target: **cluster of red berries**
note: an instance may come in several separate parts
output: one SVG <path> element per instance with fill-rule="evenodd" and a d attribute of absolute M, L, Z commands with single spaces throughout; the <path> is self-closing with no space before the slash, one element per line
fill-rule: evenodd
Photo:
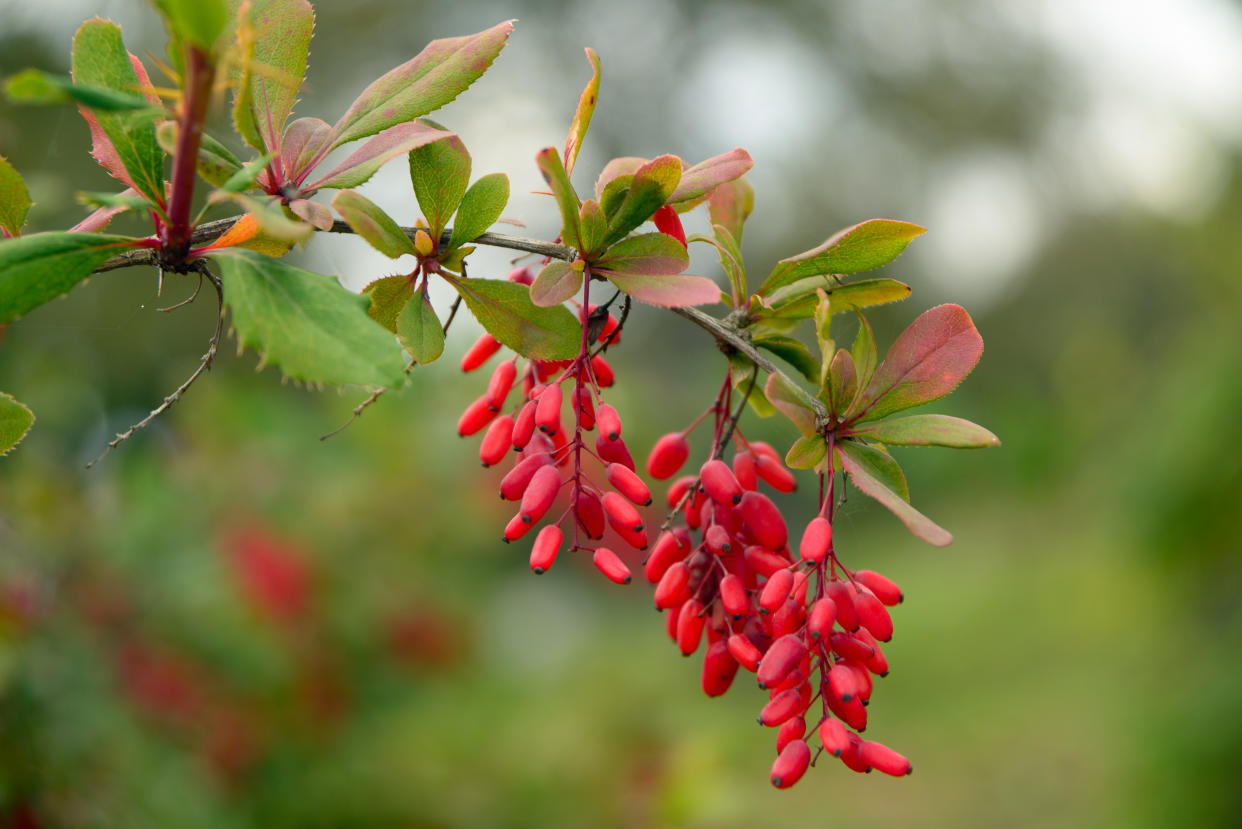
<path fill-rule="evenodd" d="M 500 498 L 521 503 L 503 531 L 506 543 L 523 538 L 551 512 L 561 493 L 567 490 L 567 507 L 537 532 L 529 564 L 537 575 L 549 570 L 565 542 L 564 524 L 569 520 L 573 538 L 569 550 L 592 552 L 594 566 L 615 583 L 629 584 L 632 577 L 629 568 L 610 547 L 586 545 L 603 539 L 609 527 L 626 545 L 642 551 L 648 547 L 646 530 L 638 507 L 651 504 L 651 493 L 639 475 L 621 434 L 621 420 L 615 408 L 602 401 L 601 390 L 614 384 L 614 373 L 604 357 L 592 350 L 617 344 L 621 324 L 606 308 L 580 308 L 583 327 L 582 345 L 578 357 L 565 361 L 528 360 L 519 372 L 518 356 L 502 361 L 494 370 L 485 393 L 467 407 L 458 422 L 458 434 L 468 436 L 484 431 L 479 455 L 484 467 L 499 464 L 516 449 L 514 464 L 500 482 Z M 467 351 L 460 366 L 467 372 L 478 369 L 500 350 L 501 343 L 486 333 Z M 593 458 L 602 466 L 604 486 L 586 471 L 587 458 Z M 524 267 L 510 273 L 509 280 L 530 285 L 531 273 Z M 521 374 L 520 399 L 505 414 L 510 394 Z M 567 402 L 574 418 L 568 430 L 562 414 Z M 587 446 L 587 433 L 595 431 L 594 447 Z"/>
<path fill-rule="evenodd" d="M 701 687 L 708 696 L 722 696 L 731 686 L 740 667 L 756 674 L 759 686 L 770 695 L 758 718 L 761 724 L 778 729 L 771 782 L 780 789 L 796 784 L 813 760 L 807 732 L 817 734 L 822 748 L 859 773 L 875 769 L 897 776 L 911 773 L 907 759 L 881 743 L 862 739 L 875 676 L 886 676 L 888 667 L 880 642 L 888 642 L 894 629 L 887 608 L 900 602 L 903 594 L 893 582 L 873 571 L 848 571 L 837 559 L 832 542 L 831 479 L 820 513 L 807 524 L 795 556 L 790 551 L 787 524 L 776 503 L 758 490 L 760 480 L 779 492 L 792 492 L 796 480 L 772 447 L 758 441 L 746 442 L 738 435 L 740 445 L 731 464 L 713 456 L 695 474 L 678 478 L 670 485 L 667 501 L 680 523 L 660 535 L 644 564 L 644 576 L 655 586 L 654 605 L 666 613 L 667 633 L 686 657 L 694 653 L 706 638 Z M 661 481 L 675 476 L 689 456 L 686 433 L 671 433 L 659 439 L 649 457 L 646 471 Z"/>

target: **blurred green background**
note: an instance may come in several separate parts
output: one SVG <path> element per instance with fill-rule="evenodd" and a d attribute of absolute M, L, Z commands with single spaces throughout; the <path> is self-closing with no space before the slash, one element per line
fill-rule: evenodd
<path fill-rule="evenodd" d="M 1225 0 L 1025 0 L 1016 3 L 842 0 L 433 3 L 323 1 L 300 113 L 334 119 L 364 85 L 432 40 L 519 17 L 517 32 L 491 73 L 436 117 L 463 135 L 479 173 L 508 171 L 515 195 L 509 213 L 549 237 L 556 221 L 531 161 L 539 147 L 561 143 L 588 70 L 580 48 L 594 45 L 605 64 L 601 101 L 578 170 L 584 186 L 610 156 L 674 153 L 693 161 L 743 145 L 754 154 L 757 207 L 746 232 L 752 273 L 873 215 L 915 221 L 931 229 L 885 272 L 914 286 L 914 297 L 873 316 L 882 347 L 929 304 L 955 300 L 970 309 L 988 347 L 972 378 L 933 409 L 981 421 L 1003 438 L 998 451 L 904 450 L 914 501 L 956 535 L 948 549 L 927 548 L 878 507 L 852 497 L 837 531 L 845 562 L 890 574 L 906 591 L 867 733 L 910 756 L 917 772 L 901 781 L 823 763 L 788 793 L 771 789 L 772 736 L 753 724 L 763 698 L 742 678 L 726 697 L 708 701 L 698 689 L 699 660 L 683 660 L 667 640 L 645 585 L 618 588 L 569 558 L 538 580 L 525 566 L 526 546 L 499 543 L 507 513 L 454 421 L 487 378 L 461 375 L 454 363 L 479 329 L 455 325 L 448 355 L 324 443 L 366 393 L 301 390 L 227 344 L 214 369 L 166 416 L 89 472 L 82 465 L 190 374 L 209 336 L 214 311 L 208 298 L 168 316 L 155 311 L 193 289 L 174 280 L 159 299 L 149 270 L 103 274 L 11 326 L 0 345 L 0 387 L 34 408 L 39 422 L 19 451 L 0 461 L 0 827 L 651 826 L 1221 827 L 1242 825 L 1242 456 L 1234 439 L 1242 403 L 1242 255 L 1242 6 Z M 636 455 L 708 404 L 724 367 L 713 345 L 680 318 L 639 308 L 613 361 L 621 383 L 611 392 Z M 87 127 L 71 109 L 17 109 L 0 102 L 0 150 L 25 174 L 36 202 L 29 230 L 65 228 L 83 214 L 72 194 L 112 186 L 87 155 Z M 75 25 L 96 12 L 119 21 L 135 53 L 160 54 L 162 32 L 137 0 L 29 4 L 1 1 L 0 75 L 32 65 L 64 72 Z M 315 239 L 300 260 L 357 288 L 394 267 L 352 239 Z M 363 190 L 409 224 L 417 212 L 402 166 L 394 163 Z M 749 421 L 747 433 L 787 445 L 789 423 Z M 508 258 L 493 252 L 474 273 L 502 276 Z M 810 514 L 810 493 L 784 500 L 789 516 Z M 694 271 L 715 274 L 711 257 L 698 252 Z"/>

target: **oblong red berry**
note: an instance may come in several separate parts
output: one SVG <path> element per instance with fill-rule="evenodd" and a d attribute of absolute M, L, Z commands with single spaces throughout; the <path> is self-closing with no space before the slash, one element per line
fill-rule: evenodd
<path fill-rule="evenodd" d="M 778 637 L 793 633 L 799 630 L 803 627 L 805 620 L 804 606 L 798 601 L 792 598 L 788 598 L 783 603 L 771 616 L 772 636 Z"/>
<path fill-rule="evenodd" d="M 861 628 L 852 635 L 863 644 L 872 649 L 873 653 L 871 657 L 862 661 L 869 671 L 881 677 L 887 676 L 889 669 L 887 660 L 879 644 L 866 628 Z"/>
<path fill-rule="evenodd" d="M 760 662 L 757 671 L 757 681 L 761 688 L 773 687 L 783 681 L 805 656 L 807 651 L 806 646 L 800 637 L 792 634 L 780 637 L 770 646 Z"/>
<path fill-rule="evenodd" d="M 802 536 L 799 549 L 800 557 L 804 560 L 816 563 L 823 562 L 826 558 L 832 542 L 832 524 L 822 516 L 816 516 L 808 524 Z"/>
<path fill-rule="evenodd" d="M 763 707 L 758 718 L 760 723 L 767 727 L 778 727 L 791 718 L 800 714 L 804 709 L 800 692 L 795 687 L 781 692 L 775 696 Z"/>
<path fill-rule="evenodd" d="M 754 455 L 748 451 L 737 451 L 733 458 L 732 469 L 737 480 L 744 490 L 756 490 L 758 482 Z"/>
<path fill-rule="evenodd" d="M 858 692 L 858 683 L 854 672 L 843 663 L 837 663 L 827 673 L 827 685 L 832 694 L 842 702 L 847 704 Z"/>
<path fill-rule="evenodd" d="M 601 502 L 595 492 L 584 487 L 580 487 L 577 491 L 577 499 L 574 505 L 575 516 L 579 525 L 586 533 L 588 537 L 594 540 L 602 539 L 606 529 L 605 516 Z"/>
<path fill-rule="evenodd" d="M 830 693 L 825 695 L 825 699 L 830 710 L 840 718 L 851 728 L 860 732 L 867 728 L 867 710 L 860 698 L 855 696 L 846 702 Z"/>
<path fill-rule="evenodd" d="M 614 407 L 606 403 L 601 403 L 596 413 L 596 421 L 600 431 L 600 435 L 610 441 L 615 441 L 620 437 L 622 425 L 619 415 Z"/>
<path fill-rule="evenodd" d="M 690 574 L 689 567 L 683 562 L 676 562 L 668 568 L 657 584 L 653 599 L 657 608 L 664 609 L 681 606 L 688 597 Z"/>
<path fill-rule="evenodd" d="M 863 773 L 869 773 L 871 769 L 862 759 L 860 755 L 859 750 L 862 740 L 855 734 L 847 732 L 848 743 L 847 747 L 840 757 L 844 765 L 856 772 Z"/>
<path fill-rule="evenodd" d="M 704 693 L 710 697 L 716 697 L 724 694 L 731 687 L 739 667 L 739 663 L 730 652 L 726 640 L 720 639 L 709 644 L 704 658 L 701 682 Z"/>
<path fill-rule="evenodd" d="M 635 472 L 623 464 L 614 462 L 607 465 L 605 472 L 608 481 L 619 493 L 635 505 L 646 506 L 652 504 L 652 498 L 649 488 Z"/>
<path fill-rule="evenodd" d="M 504 500 L 515 501 L 521 499 L 535 473 L 542 467 L 553 464 L 553 458 L 549 453 L 541 452 L 527 457 L 517 463 L 502 479 L 500 483 L 500 497 Z"/>
<path fill-rule="evenodd" d="M 593 560 L 594 565 L 608 578 L 618 584 L 627 585 L 631 583 L 632 577 L 630 570 L 614 552 L 607 548 L 601 547 L 594 551 Z"/>
<path fill-rule="evenodd" d="M 523 521 L 533 524 L 543 517 L 554 502 L 561 484 L 560 472 L 555 465 L 545 465 L 536 470 L 522 496 L 519 513 Z"/>
<path fill-rule="evenodd" d="M 857 592 L 853 598 L 853 603 L 861 624 L 865 628 L 881 642 L 886 642 L 891 640 L 893 633 L 893 624 L 890 615 L 882 602 L 873 594 L 864 589 Z"/>
<path fill-rule="evenodd" d="M 535 431 L 535 414 L 538 401 L 530 400 L 523 405 L 515 419 L 512 434 L 512 447 L 518 450 L 524 449 L 529 443 Z"/>
<path fill-rule="evenodd" d="M 788 743 L 781 752 L 773 764 L 770 775 L 771 782 L 777 789 L 786 789 L 797 783 L 805 773 L 809 765 L 811 757 L 810 749 L 804 740 L 798 739 Z"/>
<path fill-rule="evenodd" d="M 751 672 L 755 672 L 762 658 L 763 654 L 747 635 L 739 633 L 731 635 L 726 641 L 729 652 L 740 665 Z"/>
<path fill-rule="evenodd" d="M 774 613 L 783 605 L 793 589 L 794 579 L 794 572 L 788 569 L 782 569 L 772 574 L 762 590 L 759 599 L 759 606 L 762 613 Z"/>
<path fill-rule="evenodd" d="M 824 750 L 836 757 L 841 757 L 850 747 L 849 733 L 844 724 L 839 719 L 827 718 L 819 726 L 818 733 Z"/>
<path fill-rule="evenodd" d="M 468 372 L 476 370 L 489 360 L 501 347 L 501 343 L 489 334 L 485 333 L 467 350 L 461 361 L 461 371 Z"/>
<path fill-rule="evenodd" d="M 506 543 L 518 540 L 527 534 L 533 525 L 525 520 L 520 512 L 511 518 L 504 530 L 503 537 Z"/>
<path fill-rule="evenodd" d="M 891 607 L 901 603 L 904 597 L 902 592 L 898 585 L 886 577 L 874 571 L 868 570 L 861 570 L 854 573 L 854 578 L 869 589 L 884 604 Z"/>
<path fill-rule="evenodd" d="M 535 416 L 535 422 L 538 429 L 543 432 L 550 435 L 561 430 L 561 412 L 563 396 L 562 388 L 558 385 L 546 386 L 538 400 Z"/>
<path fill-rule="evenodd" d="M 689 656 L 697 649 L 702 637 L 705 621 L 703 613 L 704 607 L 700 601 L 694 598 L 689 598 L 681 605 L 678 617 L 677 632 L 677 644 L 683 656 Z"/>
<path fill-rule="evenodd" d="M 623 439 L 610 440 L 601 434 L 596 437 L 596 451 L 603 463 L 619 463 L 633 471 L 637 468 Z"/>
<path fill-rule="evenodd" d="M 483 467 L 489 467 L 498 463 L 508 455 L 510 449 L 514 424 L 514 418 L 508 415 L 504 415 L 494 420 L 488 428 L 480 445 L 479 456 Z"/>
<path fill-rule="evenodd" d="M 490 407 L 496 411 L 502 410 L 506 399 L 515 381 L 517 372 L 516 365 L 516 360 L 506 360 L 498 365 L 490 378 L 487 393 Z"/>
<path fill-rule="evenodd" d="M 741 501 L 743 490 L 727 463 L 717 458 L 708 461 L 701 467 L 699 475 L 702 486 L 707 495 L 719 504 L 736 505 Z"/>
<path fill-rule="evenodd" d="M 733 550 L 732 540 L 727 530 L 722 526 L 718 524 L 712 524 L 704 534 L 704 540 L 709 550 L 716 555 L 726 555 Z"/>
<path fill-rule="evenodd" d="M 792 472 L 786 468 L 778 455 L 761 452 L 756 455 L 756 471 L 759 477 L 776 490 L 783 493 L 790 493 L 796 490 L 796 479 Z M 757 444 L 752 444 L 752 448 L 756 448 Z"/>
<path fill-rule="evenodd" d="M 620 532 L 636 533 L 643 530 L 643 524 L 641 516 L 634 505 L 616 492 L 609 491 L 602 494 L 602 501 L 604 510 L 610 525 Z"/>
<path fill-rule="evenodd" d="M 778 550 L 784 547 L 787 541 L 787 528 L 783 518 L 775 504 L 763 494 L 752 491 L 748 491 L 743 494 L 737 508 L 745 525 L 760 544 L 772 550 Z"/>
<path fill-rule="evenodd" d="M 831 634 L 829 638 L 829 643 L 831 650 L 846 659 L 866 663 L 874 654 L 874 649 L 851 634 L 837 631 Z"/>
<path fill-rule="evenodd" d="M 508 281 L 528 286 L 532 284 L 534 278 L 529 267 L 523 266 L 512 269 L 507 277 Z"/>
<path fill-rule="evenodd" d="M 775 573 L 788 567 L 791 562 L 783 556 L 761 545 L 751 545 L 744 550 L 744 561 L 749 568 L 759 575 L 769 578 Z"/>
<path fill-rule="evenodd" d="M 689 451 L 689 445 L 685 436 L 680 433 L 675 432 L 666 434 L 659 439 L 654 446 L 648 458 L 646 467 L 649 475 L 656 480 L 664 480 L 676 474 L 688 457 Z"/>
<path fill-rule="evenodd" d="M 615 382 L 615 373 L 609 364 L 602 355 L 597 355 L 591 359 L 591 370 L 597 384 L 601 388 L 607 388 L 613 386 Z"/>
<path fill-rule="evenodd" d="M 805 717 L 799 716 L 790 719 L 783 723 L 778 731 L 776 747 L 778 754 L 782 752 L 785 746 L 794 740 L 799 740 L 804 738 L 806 733 L 806 722 Z"/>
<path fill-rule="evenodd" d="M 826 594 L 833 599 L 837 609 L 837 620 L 841 627 L 848 631 L 856 631 L 860 626 L 861 622 L 854 604 L 854 598 L 855 592 L 848 583 L 833 580 L 826 587 Z"/>
<path fill-rule="evenodd" d="M 531 569 L 537 574 L 541 574 L 549 570 L 556 558 L 563 540 L 563 533 L 558 526 L 552 524 L 543 527 L 537 535 L 531 551 L 530 562 Z"/>
<path fill-rule="evenodd" d="M 675 239 L 685 248 L 687 244 L 685 232 L 680 219 L 674 207 L 668 203 L 658 209 L 651 218 L 658 231 Z"/>
<path fill-rule="evenodd" d="M 744 581 L 737 575 L 729 573 L 719 581 L 718 591 L 724 611 L 735 620 L 744 617 L 750 610 L 750 599 Z"/>
<path fill-rule="evenodd" d="M 894 776 L 904 776 L 912 773 L 912 767 L 907 758 L 885 745 L 876 741 L 861 740 L 858 746 L 858 754 L 861 762 L 881 772 Z"/>
<path fill-rule="evenodd" d="M 832 633 L 832 629 L 836 619 L 836 605 L 830 597 L 824 596 L 815 602 L 808 613 L 807 628 L 808 635 L 813 639 L 819 641 L 826 641 Z"/>
<path fill-rule="evenodd" d="M 485 395 L 470 403 L 459 419 L 457 427 L 460 436 L 465 437 L 476 434 L 489 424 L 496 417 L 497 411 L 490 408 L 489 398 Z"/>
<path fill-rule="evenodd" d="M 644 574 L 648 582 L 655 584 L 659 582 L 669 568 L 676 562 L 682 561 L 691 551 L 690 545 L 687 539 L 683 539 L 674 531 L 664 531 L 658 538 L 650 554 L 644 563 Z"/>
<path fill-rule="evenodd" d="M 596 415 L 593 397 L 589 388 L 585 385 L 577 388 L 574 394 L 578 419 L 582 429 L 589 431 L 595 428 L 596 420 Z"/>

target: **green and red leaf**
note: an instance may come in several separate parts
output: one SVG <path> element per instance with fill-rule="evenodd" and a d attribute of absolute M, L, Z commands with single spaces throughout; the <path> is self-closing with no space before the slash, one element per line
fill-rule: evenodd
<path fill-rule="evenodd" d="M 253 51 L 249 58 L 248 72 L 239 80 L 241 108 L 235 107 L 234 119 L 249 120 L 247 125 L 239 125 L 239 130 L 260 153 L 282 152 L 281 141 L 286 122 L 291 114 L 304 78 L 315 21 L 314 11 L 308 0 L 250 0 L 248 18 L 240 24 L 251 28 Z"/>
<path fill-rule="evenodd" d="M 359 186 L 369 180 L 380 167 L 388 161 L 431 143 L 457 136 L 450 132 L 433 128 L 417 121 L 393 126 L 366 142 L 362 146 L 329 172 L 303 188 L 304 192 L 309 193 L 322 188 L 338 189 Z"/>
<path fill-rule="evenodd" d="M 567 175 L 571 175 L 583 140 L 588 129 L 597 103 L 601 76 L 601 67 L 598 55 L 591 47 L 585 47 L 586 56 L 592 67 L 593 75 L 581 94 L 579 102 L 572 121 L 563 154 L 563 162 Z"/>
<path fill-rule="evenodd" d="M 674 155 L 663 155 L 641 165 L 634 172 L 627 191 L 614 212 L 609 212 L 609 234 L 605 243 L 610 245 L 620 240 L 648 219 L 666 202 L 677 187 L 681 177 L 682 161 Z"/>
<path fill-rule="evenodd" d="M 848 429 L 848 435 L 891 445 L 918 446 L 938 446 L 954 448 L 983 448 L 999 446 L 1001 442 L 992 432 L 970 421 L 945 415 L 925 414 L 907 416 L 874 423 L 867 423 Z"/>
<path fill-rule="evenodd" d="M 793 422 L 805 438 L 817 435 L 816 423 L 817 415 L 815 401 L 805 390 L 790 381 L 781 374 L 770 374 L 765 387 L 766 396 L 773 406 Z"/>
<path fill-rule="evenodd" d="M 546 147 L 537 154 L 536 163 L 545 181 L 551 189 L 562 218 L 561 242 L 565 245 L 576 249 L 581 247 L 579 224 L 580 202 L 564 167 L 560 156 L 553 147 Z"/>
<path fill-rule="evenodd" d="M 952 541 L 952 535 L 908 503 L 908 492 L 903 496 L 882 479 L 884 472 L 882 463 L 875 456 L 882 453 L 851 441 L 843 441 L 837 444 L 835 454 L 843 469 L 860 491 L 878 501 L 902 520 L 914 535 L 935 546 L 945 546 Z"/>
<path fill-rule="evenodd" d="M 368 315 L 393 333 L 397 333 L 397 322 L 398 316 L 416 292 L 413 282 L 409 277 L 402 275 L 393 275 L 380 278 L 370 283 L 363 289 L 362 295 L 370 298 L 370 304 L 367 310 Z"/>
<path fill-rule="evenodd" d="M 677 187 L 668 198 L 668 202 L 677 208 L 679 212 L 688 209 L 722 185 L 740 178 L 753 167 L 753 160 L 747 151 L 739 147 L 729 152 L 706 160 L 683 170 Z"/>
<path fill-rule="evenodd" d="M 898 411 L 936 400 L 952 391 L 977 364 L 983 349 L 983 342 L 968 313 L 958 305 L 946 304 L 932 308 L 919 316 L 898 338 L 876 371 L 870 383 L 859 396 L 849 414 L 854 420 L 876 420 Z"/>
<path fill-rule="evenodd" d="M 536 276 L 530 287 L 530 297 L 535 306 L 546 307 L 557 306 L 575 296 L 581 288 L 583 281 L 583 272 L 580 261 L 575 268 L 571 263 L 560 260 L 554 260 L 543 267 Z"/>

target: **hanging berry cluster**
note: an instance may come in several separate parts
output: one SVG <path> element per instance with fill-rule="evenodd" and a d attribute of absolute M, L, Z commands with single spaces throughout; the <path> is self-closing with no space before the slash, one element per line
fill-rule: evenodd
<path fill-rule="evenodd" d="M 711 418 L 712 448 L 696 473 L 673 480 L 666 497 L 673 513 L 643 565 L 674 642 L 688 656 L 704 645 L 703 691 L 724 694 L 744 667 L 769 694 L 758 720 L 778 731 L 773 784 L 792 786 L 813 761 L 812 743 L 856 770 L 908 775 L 911 766 L 899 753 L 863 737 L 875 677 L 888 673 L 882 646 L 893 635 L 889 610 L 902 595 L 883 575 L 844 566 L 833 541 L 834 505 L 847 483 L 893 512 L 918 538 L 944 546 L 952 537 L 915 508 L 891 446 L 985 447 L 999 442 L 983 427 L 944 414 L 895 415 L 945 396 L 973 369 L 983 344 L 967 312 L 953 304 L 931 308 L 905 329 L 882 359 L 863 309 L 907 298 L 911 288 L 891 278 L 850 278 L 890 264 L 925 229 L 907 222 L 875 218 L 839 231 L 815 248 L 781 260 L 752 292 L 741 245 L 755 195 L 745 177 L 753 161 L 741 147 L 690 165 L 672 154 L 609 160 L 584 199 L 571 177 L 599 96 L 600 58 L 588 48 L 592 76 L 580 98 L 563 150 L 546 146 L 534 158 L 562 221 L 553 242 L 490 233 L 508 205 L 509 180 L 502 172 L 471 179 L 471 156 L 457 134 L 417 120 L 458 97 L 493 64 L 514 30 L 511 20 L 465 37 L 443 38 L 369 85 L 334 124 L 310 116 L 290 120 L 307 63 L 315 13 L 307 0 L 269 0 L 260 4 L 204 0 L 197 3 L 158 3 L 181 75 L 167 107 L 112 22 L 85 22 L 74 39 L 73 78 L 27 77 L 7 86 L 11 97 L 78 103 L 91 128 L 93 155 L 126 190 L 99 198 L 98 209 L 71 231 L 22 235 L 30 196 L 16 171 L 0 156 L 0 326 L 17 319 L 99 271 L 142 264 L 172 274 L 208 280 L 219 302 L 215 331 L 193 376 L 109 447 L 114 447 L 168 409 L 210 366 L 229 317 L 240 347 L 252 347 L 287 376 L 311 385 L 361 385 L 377 389 L 355 414 L 444 353 L 446 334 L 462 305 L 487 332 L 466 354 L 461 368 L 476 371 L 507 347 L 484 392 L 459 418 L 461 436 L 482 435 L 478 456 L 486 467 L 513 460 L 499 491 L 517 510 L 502 533 L 512 543 L 535 531 L 529 566 L 545 573 L 562 550 L 589 552 L 597 569 L 616 583 L 630 583 L 631 571 L 612 547 L 648 548 L 641 509 L 652 500 L 621 435 L 621 418 L 602 396 L 615 380 L 602 351 L 617 343 L 632 301 L 667 309 L 708 332 L 729 360 L 729 374 L 714 404 L 688 429 L 660 438 L 646 464 L 652 479 L 671 480 L 689 459 L 689 433 Z M 332 279 L 288 264 L 282 256 L 317 230 L 354 233 L 394 261 L 413 256 L 416 268 L 370 281 L 360 298 Z M 421 218 L 405 227 L 354 189 L 398 156 L 406 160 Z M 795 488 L 793 469 L 811 470 L 819 482 L 818 506 L 793 550 L 782 510 L 759 486 L 786 494 Z M 467 259 L 482 244 L 543 256 L 538 273 L 520 267 L 503 280 L 467 276 Z M 254 154 L 245 162 L 204 132 L 218 78 L 233 88 L 233 125 Z M 784 454 L 743 435 L 738 420 L 747 405 L 762 415 L 783 414 L 800 433 Z M 27 407 L 0 392 L 0 456 L 20 441 L 34 420 Z M 203 225 L 191 209 L 199 177 L 213 188 L 206 201 L 237 205 L 241 215 Z M 143 238 L 101 233 L 113 216 L 129 209 L 151 215 L 155 233 Z M 727 291 L 710 278 L 687 274 L 689 243 L 716 250 Z M 858 323 L 852 348 L 838 348 L 831 332 L 833 316 L 852 312 Z M 435 277 L 458 293 L 445 320 L 432 306 L 429 282 Z M 705 205 L 710 234 L 687 235 L 679 215 Z M 363 142 L 336 167 L 320 172 L 337 149 Z M 592 306 L 591 293 L 609 285 L 616 292 L 606 304 Z M 727 304 L 729 314 L 716 318 L 693 307 Z M 337 190 L 329 206 L 312 200 L 321 190 Z M 770 360 L 778 356 L 809 388 Z M 610 530 L 619 544 L 601 546 Z"/>
<path fill-rule="evenodd" d="M 590 545 L 603 539 L 608 526 L 627 545 L 641 551 L 648 547 L 645 525 L 637 508 L 651 504 L 651 491 L 638 475 L 631 455 L 621 435 L 621 419 L 614 407 L 602 401 L 602 390 L 614 384 L 614 374 L 601 351 L 619 342 L 621 322 L 605 307 L 581 306 L 579 312 L 583 334 L 579 355 L 568 361 L 527 360 L 521 372 L 521 396 L 509 413 L 505 413 L 507 399 L 519 375 L 517 356 L 504 360 L 493 370 L 486 392 L 467 407 L 458 422 L 458 433 L 465 438 L 486 429 L 478 451 L 484 467 L 497 465 L 515 449 L 515 462 L 500 484 L 500 498 L 520 505 L 502 534 L 506 543 L 522 539 L 553 510 L 561 493 L 567 493 L 566 509 L 539 530 L 531 550 L 530 566 L 537 575 L 550 569 L 564 544 L 566 523 L 572 534 L 569 551 L 591 551 L 593 563 L 608 579 L 621 584 L 631 583 L 631 571 L 610 547 Z M 502 348 L 501 343 L 485 332 L 465 354 L 460 367 L 466 372 L 477 370 Z M 508 275 L 511 282 L 529 285 L 532 279 L 529 269 L 519 267 Z M 567 432 L 562 414 L 567 401 L 572 414 L 572 426 Z M 598 466 L 607 485 L 591 473 L 591 465 Z M 589 432 L 597 432 L 593 449 L 586 444 Z"/>

